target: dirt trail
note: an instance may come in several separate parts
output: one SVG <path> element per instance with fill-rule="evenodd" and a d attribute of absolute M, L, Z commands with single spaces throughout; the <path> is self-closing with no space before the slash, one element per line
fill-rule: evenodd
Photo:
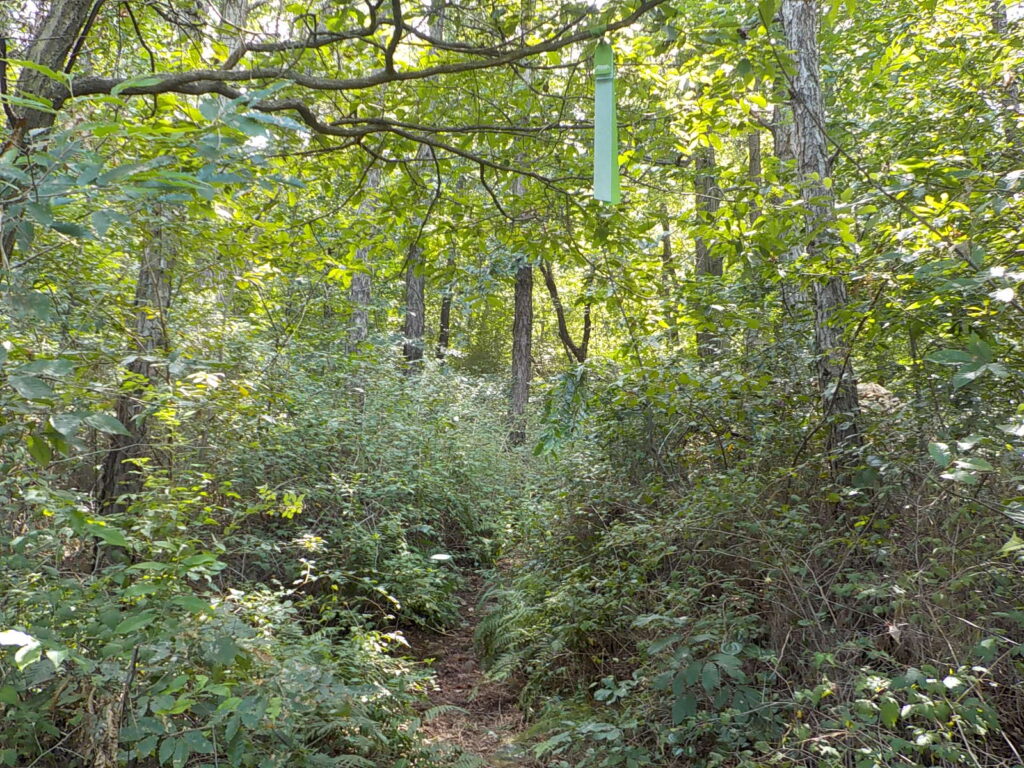
<path fill-rule="evenodd" d="M 436 673 L 435 686 L 429 696 L 431 707 L 448 705 L 460 708 L 437 716 L 422 724 L 421 730 L 431 742 L 451 744 L 466 754 L 477 756 L 487 768 L 505 768 L 523 763 L 511 741 L 524 727 L 524 718 L 516 704 L 516 696 L 507 686 L 487 681 L 474 651 L 473 636 L 480 618 L 477 605 L 485 587 L 483 577 L 472 575 L 458 596 L 462 604 L 462 623 L 444 634 L 421 632 L 406 633 L 415 657 L 431 663 Z"/>

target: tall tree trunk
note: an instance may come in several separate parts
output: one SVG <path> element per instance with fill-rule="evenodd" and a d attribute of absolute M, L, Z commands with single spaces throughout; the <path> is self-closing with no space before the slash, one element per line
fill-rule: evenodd
<path fill-rule="evenodd" d="M 669 213 L 666 205 L 662 204 L 660 212 L 661 218 L 661 282 L 658 288 L 659 298 L 663 308 L 664 318 L 668 328 L 666 336 L 670 344 L 673 348 L 678 340 L 678 321 L 675 309 L 677 282 L 676 268 L 671 239 L 671 229 Z"/>
<path fill-rule="evenodd" d="M 783 276 L 781 286 L 781 297 L 784 310 L 791 320 L 801 318 L 809 306 L 808 297 L 795 274 L 795 265 L 803 251 L 799 245 L 793 245 L 781 257 Z M 771 126 L 775 156 L 783 167 L 783 178 L 789 178 L 784 169 L 796 164 L 795 129 L 792 108 L 787 104 L 776 104 L 773 111 Z"/>
<path fill-rule="evenodd" d="M 837 317 L 848 304 L 846 285 L 833 261 L 834 202 L 831 190 L 825 183 L 828 171 L 824 108 L 820 83 L 820 68 L 817 35 L 820 20 L 817 0 L 782 0 L 782 16 L 788 45 L 794 53 L 794 73 L 790 82 L 790 95 L 794 118 L 794 143 L 804 202 L 806 231 L 811 235 L 806 247 L 808 256 L 812 262 L 826 267 L 827 280 L 814 283 L 814 336 L 818 382 L 821 390 L 823 410 L 829 424 L 827 447 L 837 479 L 844 480 L 856 461 L 856 453 L 862 442 L 859 421 L 859 403 L 851 351 Z"/>
<path fill-rule="evenodd" d="M 526 410 L 529 398 L 530 382 L 532 374 L 533 290 L 533 268 L 524 261 L 516 270 L 514 294 L 514 310 L 512 354 L 512 375 L 510 399 L 510 430 L 508 440 L 510 445 L 522 445 L 526 439 Z"/>
<path fill-rule="evenodd" d="M 357 248 L 356 257 L 358 268 L 353 272 L 349 288 L 349 302 L 352 308 L 349 323 L 348 346 L 350 352 L 355 352 L 368 337 L 369 329 L 369 313 L 372 300 L 372 266 L 370 260 L 370 250 L 368 246 Z M 380 183 L 380 171 L 376 168 L 370 168 L 366 174 L 365 183 L 368 191 L 358 210 L 360 217 L 369 217 L 373 215 L 375 204 L 373 197 L 374 192 Z"/>
<path fill-rule="evenodd" d="M 695 180 L 696 202 L 695 206 L 698 216 L 698 226 L 705 227 L 712 225 L 720 205 L 721 193 L 717 185 L 715 173 L 715 153 L 712 147 L 701 147 L 696 151 L 695 162 L 696 175 Z M 704 235 L 697 235 L 695 242 L 696 252 L 695 273 L 698 280 L 705 277 L 721 277 L 723 273 L 723 259 L 716 254 Z M 707 361 L 721 352 L 721 334 L 712 330 L 702 330 L 697 332 L 697 351 L 701 360 Z"/>
<path fill-rule="evenodd" d="M 443 290 L 439 316 L 438 339 L 436 355 L 439 360 L 444 360 L 450 343 L 451 313 L 454 297 L 452 287 L 449 285 Z M 453 271 L 455 266 L 454 258 L 449 256 L 447 263 L 448 269 Z"/>
<path fill-rule="evenodd" d="M 127 430 L 128 435 L 113 435 L 110 448 L 104 460 L 99 499 L 101 510 L 106 514 L 124 509 L 120 497 L 140 490 L 135 468 L 125 462 L 145 457 L 150 451 L 148 426 L 143 415 L 146 408 L 146 395 L 159 384 L 160 370 L 150 359 L 155 356 L 166 357 L 169 350 L 167 317 L 171 296 L 169 277 L 170 266 L 164 234 L 159 224 L 140 256 L 134 300 L 136 357 L 127 367 L 128 374 L 116 404 L 117 417 Z"/>
<path fill-rule="evenodd" d="M 426 310 L 425 295 L 425 272 L 424 251 L 419 242 L 414 242 L 408 247 L 405 280 L 405 316 L 403 328 L 403 355 L 408 364 L 420 363 L 423 359 Z M 444 31 L 444 0 L 432 0 L 429 27 L 430 36 L 443 41 Z M 425 144 L 421 144 L 417 152 L 417 162 L 424 162 L 432 157 L 431 149 Z"/>
<path fill-rule="evenodd" d="M 405 318 L 403 328 L 403 354 L 407 363 L 412 364 L 421 362 L 423 358 L 423 340 L 425 329 L 425 283 L 423 249 L 419 244 L 413 244 L 408 249 L 405 282 Z"/>
<path fill-rule="evenodd" d="M 755 128 L 746 135 L 746 144 L 748 164 L 748 179 L 755 190 L 759 190 L 762 183 L 762 154 L 761 131 Z M 756 270 L 748 260 L 746 276 L 746 281 L 749 287 L 749 291 L 758 306 L 762 306 L 766 291 L 760 280 Z M 744 348 L 746 354 L 750 354 L 760 347 L 762 339 L 760 327 L 748 327 L 744 333 Z M 752 200 L 748 214 L 748 221 L 753 229 L 762 212 L 756 197 Z"/>
<path fill-rule="evenodd" d="M 18 55 L 8 51 L 12 58 L 21 58 L 58 72 L 70 70 L 73 60 L 84 41 L 93 14 L 99 7 L 94 0 L 54 0 L 37 29 L 36 36 L 25 52 Z M 26 151 L 30 133 L 51 128 L 56 118 L 55 112 L 34 109 L 30 107 L 5 105 L 9 134 L 5 141 Z M 57 107 L 63 96 L 62 85 L 35 68 L 23 67 L 14 88 L 14 96 L 35 97 L 54 101 Z M 5 219 L 0 230 L 0 266 L 8 266 L 15 247 L 18 219 Z M 0 198 L 0 208 L 4 208 L 4 200 L 20 197 L 24 190 L 8 189 Z M 7 44 L 6 31 L 0 30 Z"/>

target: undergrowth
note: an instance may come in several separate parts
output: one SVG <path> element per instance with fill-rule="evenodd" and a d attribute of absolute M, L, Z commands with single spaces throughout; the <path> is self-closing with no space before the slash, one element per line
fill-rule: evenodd
<path fill-rule="evenodd" d="M 139 463 L 144 483 L 118 514 L 98 516 L 88 489 L 69 491 L 59 462 L 41 469 L 13 442 L 0 492 L 9 525 L 0 536 L 0 627 L 0 766 L 201 766 L 227 760 L 234 766 L 428 767 L 473 764 L 450 747 L 425 743 L 418 732 L 430 672 L 407 658 L 403 626 L 444 627 L 458 615 L 454 596 L 462 569 L 494 562 L 517 481 L 516 464 L 501 457 L 503 430 L 495 405 L 503 393 L 487 381 L 432 368 L 414 377 L 386 362 L 364 359 L 330 377 L 293 370 L 253 392 L 229 379 L 164 398 L 163 438 L 178 448 L 173 465 L 159 458 Z"/>
<path fill-rule="evenodd" d="M 872 441 L 851 484 L 835 484 L 819 456 L 798 457 L 812 423 L 792 417 L 807 409 L 808 396 L 780 394 L 775 385 L 719 372 L 688 371 L 693 387 L 678 387 L 679 374 L 661 368 L 593 382 L 587 418 L 546 467 L 543 498 L 522 521 L 515 563 L 491 588 L 492 611 L 480 624 L 477 639 L 493 677 L 516 682 L 536 724 L 526 740 L 538 765 L 566 768 L 661 766 L 782 766 L 1021 765 L 1024 742 L 1024 567 L 1004 502 L 1017 496 L 1016 449 L 980 436 L 959 444 L 968 469 L 993 468 L 952 478 L 922 446 L 930 418 L 892 395 L 869 418 Z M 973 411 L 970 428 L 982 436 L 987 425 Z M 1008 417 L 992 412 L 988 428 Z"/>

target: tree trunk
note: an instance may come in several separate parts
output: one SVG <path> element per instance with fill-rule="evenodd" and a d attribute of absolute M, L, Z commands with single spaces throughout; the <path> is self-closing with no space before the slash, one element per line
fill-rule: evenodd
<path fill-rule="evenodd" d="M 569 331 L 563 306 L 554 277 L 553 266 L 542 263 L 540 269 L 555 310 L 559 337 L 571 363 L 582 364 L 586 362 L 591 332 L 591 306 L 588 302 L 584 307 L 582 336 L 580 345 L 575 344 Z"/>
<path fill-rule="evenodd" d="M 349 352 L 355 352 L 368 337 L 369 327 L 369 312 L 372 301 L 372 267 L 370 261 L 370 250 L 367 245 L 356 250 L 356 259 L 359 268 L 354 271 L 349 288 L 349 302 L 352 308 L 349 325 L 348 346 Z M 368 192 L 358 210 L 360 217 L 372 217 L 374 210 L 373 192 L 380 185 L 380 171 L 371 167 L 366 174 L 365 182 Z"/>
<path fill-rule="evenodd" d="M 436 353 L 437 359 L 444 361 L 450 342 L 451 313 L 453 302 L 453 291 L 450 285 L 443 290 L 439 316 L 438 335 L 438 341 Z M 455 264 L 454 258 L 449 257 L 447 264 L 449 270 L 454 271 Z"/>
<path fill-rule="evenodd" d="M 144 457 L 150 452 L 148 427 L 143 415 L 146 408 L 146 395 L 159 384 L 159 370 L 150 359 L 155 356 L 166 357 L 169 350 L 167 327 L 167 313 L 170 303 L 169 260 L 162 230 L 158 227 L 140 257 L 134 300 L 136 357 L 127 367 L 128 372 L 116 405 L 117 418 L 125 427 L 129 435 L 112 435 L 111 446 L 104 460 L 99 500 L 101 509 L 105 514 L 123 510 L 122 495 L 139 491 L 138 478 L 134 468 L 126 463 Z"/>
<path fill-rule="evenodd" d="M 407 364 L 416 364 L 422 362 L 424 354 L 424 343 L 426 308 L 425 299 L 425 267 L 423 247 L 417 242 L 413 242 L 408 248 L 405 278 L 405 318 L 403 328 L 403 354 Z M 444 29 L 443 0 L 432 0 L 429 27 L 430 36 L 443 41 Z M 417 162 L 424 162 L 432 157 L 432 152 L 426 144 L 421 144 L 417 152 Z"/>
<path fill-rule="evenodd" d="M 423 250 L 419 245 L 413 243 L 408 250 L 405 283 L 406 308 L 403 329 L 403 354 L 407 363 L 412 364 L 421 362 L 423 358 L 423 340 L 425 328 L 425 284 Z"/>
<path fill-rule="evenodd" d="M 668 328 L 666 336 L 671 346 L 675 347 L 678 337 L 678 323 L 675 308 L 677 283 L 676 268 L 671 239 L 671 229 L 669 213 L 666 205 L 662 204 L 661 209 L 661 252 L 660 256 L 661 266 L 661 283 L 659 287 L 659 297 L 663 308 L 664 318 Z"/>
<path fill-rule="evenodd" d="M 850 348 L 837 321 L 837 316 L 848 304 L 846 285 L 833 261 L 834 203 L 831 190 L 825 184 L 828 168 L 824 109 L 820 84 L 819 53 L 817 43 L 819 13 L 817 0 L 783 0 L 782 13 L 787 42 L 794 55 L 794 73 L 790 82 L 790 94 L 794 119 L 794 145 L 803 193 L 806 231 L 812 235 L 806 247 L 809 260 L 825 267 L 826 281 L 814 283 L 814 336 L 817 376 L 822 396 L 823 411 L 829 422 L 827 447 L 837 479 L 844 479 L 856 461 L 856 453 L 862 442 L 859 425 L 859 402 Z"/>
<path fill-rule="evenodd" d="M 701 147 L 696 151 L 695 162 L 696 175 L 695 180 L 696 206 L 699 227 L 706 227 L 712 224 L 720 205 L 721 193 L 717 185 L 715 175 L 715 156 L 714 149 L 710 147 Z M 706 277 L 721 277 L 723 273 L 723 259 L 716 255 L 704 235 L 698 235 L 695 240 L 696 253 L 695 272 L 698 281 Z M 711 330 L 702 330 L 697 332 L 697 349 L 700 359 L 706 362 L 721 352 L 721 337 L 718 332 Z M 709 314 L 706 307 L 705 320 Z"/>
<path fill-rule="evenodd" d="M 522 445 L 526 439 L 526 408 L 528 404 L 531 374 L 533 314 L 533 269 L 528 263 L 521 263 L 517 270 L 515 279 L 512 357 L 512 375 L 510 399 L 510 430 L 508 440 L 509 444 L 515 446 Z"/>
<path fill-rule="evenodd" d="M 791 319 L 802 318 L 809 305 L 808 296 L 801 286 L 795 274 L 795 265 L 803 250 L 798 244 L 790 247 L 782 256 L 782 270 L 781 297 L 784 310 Z M 771 124 L 775 156 L 783 166 L 789 167 L 796 164 L 795 131 L 792 108 L 784 104 L 778 104 L 774 107 Z M 783 178 L 788 178 L 788 174 L 783 171 Z"/>
<path fill-rule="evenodd" d="M 87 32 L 95 5 L 94 0 L 54 0 L 44 18 L 37 28 L 37 34 L 25 52 L 19 55 L 11 53 L 11 58 L 22 58 L 58 72 L 69 70 Z M 54 112 L 4 105 L 10 135 L 5 139 L 13 146 L 28 150 L 27 142 L 31 132 L 49 129 L 54 123 L 56 116 Z M 34 68 L 23 67 L 13 90 L 14 96 L 37 97 L 54 101 L 57 109 L 64 96 L 61 84 Z M 8 266 L 15 247 L 17 220 L 10 221 L 5 219 L 0 230 L 0 266 Z M 19 197 L 24 190 L 10 189 L 0 197 L 0 210 L 4 207 L 4 200 Z M 32 140 L 39 141 L 38 135 Z"/>
<path fill-rule="evenodd" d="M 746 135 L 746 142 L 748 165 L 748 179 L 755 190 L 748 214 L 748 221 L 753 230 L 762 213 L 756 197 L 762 184 L 762 154 L 761 131 L 755 128 Z M 746 268 L 746 280 L 750 294 L 759 307 L 764 306 L 766 291 L 753 264 L 748 261 Z M 744 333 L 744 352 L 750 355 L 762 346 L 761 327 L 748 327 Z"/>

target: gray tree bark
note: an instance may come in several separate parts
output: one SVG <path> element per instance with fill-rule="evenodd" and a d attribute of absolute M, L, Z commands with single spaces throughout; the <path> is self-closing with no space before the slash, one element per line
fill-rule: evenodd
<path fill-rule="evenodd" d="M 146 394 L 159 384 L 161 370 L 151 361 L 154 356 L 166 357 L 169 351 L 169 337 L 167 329 L 167 315 L 171 299 L 170 276 L 170 261 L 163 231 L 158 227 L 140 255 L 133 306 L 135 311 L 135 357 L 127 367 L 128 374 L 116 404 L 116 416 L 130 434 L 112 436 L 110 448 L 104 460 L 99 499 L 100 507 L 104 514 L 123 510 L 122 496 L 139 491 L 137 474 L 128 462 L 146 456 L 150 451 L 150 436 L 144 414 L 146 407 Z"/>
<path fill-rule="evenodd" d="M 784 275 L 781 285 L 781 297 L 784 310 L 791 319 L 802 318 L 809 307 L 809 299 L 807 293 L 800 284 L 795 272 L 795 265 L 802 253 L 802 248 L 798 245 L 788 248 L 781 258 Z M 773 111 L 771 125 L 775 157 L 780 161 L 780 165 L 787 167 L 796 166 L 795 128 L 792 107 L 787 104 L 776 104 Z"/>
<path fill-rule="evenodd" d="M 372 269 L 369 246 L 362 246 L 356 250 L 356 260 L 359 268 L 353 272 L 349 288 L 349 302 L 352 307 L 349 324 L 348 347 L 350 352 L 355 352 L 368 337 L 369 329 L 369 313 L 372 300 Z M 373 191 L 380 185 L 380 171 L 376 168 L 370 168 L 366 175 L 365 183 L 369 191 L 358 209 L 360 217 L 373 217 L 375 206 Z"/>
<path fill-rule="evenodd" d="M 696 172 L 695 183 L 696 201 L 695 206 L 700 226 L 712 225 L 720 206 L 721 192 L 717 184 L 714 148 L 702 147 L 697 150 L 695 157 L 695 166 Z M 721 277 L 723 273 L 723 260 L 709 244 L 704 236 L 695 237 L 695 273 L 698 279 L 709 277 Z M 697 350 L 699 358 L 705 362 L 720 354 L 722 343 L 721 334 L 713 330 L 702 330 L 697 332 Z"/>
<path fill-rule="evenodd" d="M 811 235 L 806 247 L 809 260 L 826 267 L 827 280 L 814 283 L 814 338 L 817 374 L 825 417 L 829 420 L 827 448 L 832 460 L 834 473 L 841 479 L 856 461 L 856 453 L 862 442 L 859 423 L 859 403 L 850 347 L 836 316 L 849 304 L 845 282 L 832 263 L 834 212 L 834 201 L 831 189 L 824 184 L 828 173 L 828 161 L 817 36 L 820 20 L 817 0 L 782 0 L 782 16 L 787 42 L 793 53 L 795 71 L 790 82 L 790 97 L 793 111 L 794 147 L 805 209 L 805 229 Z"/>
<path fill-rule="evenodd" d="M 22 54 L 7 53 L 13 58 L 23 58 L 58 72 L 69 70 L 84 39 L 94 6 L 94 0 L 54 0 L 38 28 L 35 38 Z M 56 116 L 53 112 L 6 105 L 5 110 L 9 132 L 6 141 L 24 151 L 29 149 L 29 142 L 39 140 L 38 135 L 32 136 L 32 132 L 49 129 L 54 123 Z M 65 96 L 60 84 L 36 69 L 23 67 L 13 90 L 15 95 L 48 99 L 58 106 Z M 0 266 L 8 266 L 15 247 L 17 221 L 4 218 L 0 222 Z M 0 198 L 0 211 L 4 206 L 4 198 L 19 197 L 21 190 L 7 190 Z M 0 29 L 6 47 L 6 33 Z"/>
<path fill-rule="evenodd" d="M 405 280 L 405 318 L 403 328 L 403 354 L 407 363 L 413 364 L 419 363 L 423 360 L 426 310 L 425 291 L 425 272 L 424 251 L 419 242 L 414 242 L 408 247 Z M 444 41 L 444 0 L 432 0 L 430 14 L 429 31 L 432 38 Z M 422 143 L 417 152 L 417 161 L 424 162 L 431 157 L 430 147 Z"/>
<path fill-rule="evenodd" d="M 530 382 L 532 374 L 531 360 L 532 356 L 533 306 L 533 267 L 524 262 L 518 267 L 515 278 L 511 383 L 510 402 L 510 428 L 508 442 L 512 446 L 522 445 L 526 439 L 526 410 L 529 399 Z"/>

